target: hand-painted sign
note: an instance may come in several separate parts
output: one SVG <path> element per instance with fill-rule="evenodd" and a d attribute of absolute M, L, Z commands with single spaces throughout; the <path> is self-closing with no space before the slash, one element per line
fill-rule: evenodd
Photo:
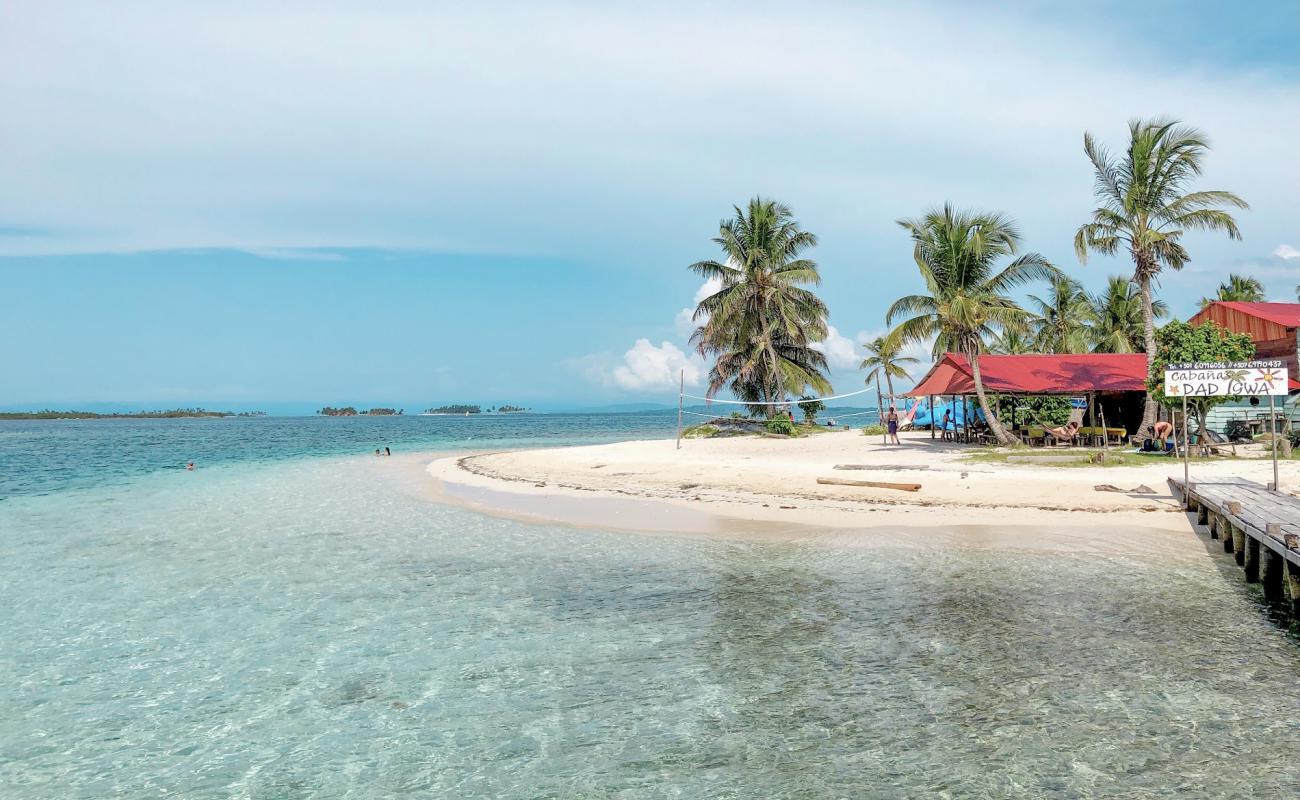
<path fill-rule="evenodd" d="M 1087 397 L 1070 397 L 1070 407 L 1073 409 L 1087 409 Z"/>
<path fill-rule="evenodd" d="M 1288 395 L 1289 377 L 1286 362 L 1279 360 L 1257 360 L 1244 362 L 1183 363 L 1167 365 L 1164 377 L 1164 393 L 1170 397 L 1249 396 Z"/>

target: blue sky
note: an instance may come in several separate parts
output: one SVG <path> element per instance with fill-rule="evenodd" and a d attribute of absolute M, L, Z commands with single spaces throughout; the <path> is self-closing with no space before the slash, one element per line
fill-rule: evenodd
<path fill-rule="evenodd" d="M 838 392 L 858 388 L 856 343 L 881 329 L 889 301 L 918 287 L 906 240 L 893 221 L 945 202 L 1004 211 L 1019 219 L 1027 243 L 1094 287 L 1124 265 L 1074 261 L 1069 238 L 1093 205 L 1082 131 L 1119 146 L 1128 117 L 1169 113 L 1204 128 L 1216 144 L 1202 186 L 1235 190 L 1254 206 L 1240 217 L 1245 240 L 1192 236 L 1193 265 L 1164 279 L 1163 294 L 1182 316 L 1230 270 L 1258 275 L 1276 299 L 1291 300 L 1300 277 L 1300 160 L 1293 156 L 1300 129 L 1300 14 L 1292 2 L 1095 4 L 1024 3 L 560 4 L 39 2 L 0 9 L 0 320 L 0 406 L 128 404 L 303 408 L 344 403 L 424 405 L 460 401 L 556 408 L 672 399 L 677 368 L 697 371 L 679 315 L 700 289 L 685 265 L 714 255 L 710 238 L 731 206 L 757 193 L 783 199 L 815 234 L 835 336 L 827 343 Z"/>

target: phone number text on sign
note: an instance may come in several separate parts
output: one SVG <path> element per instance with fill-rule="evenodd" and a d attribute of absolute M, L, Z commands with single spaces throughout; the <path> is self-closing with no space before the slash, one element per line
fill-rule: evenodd
<path fill-rule="evenodd" d="M 1283 360 L 1259 360 L 1244 362 L 1171 364 L 1167 366 L 1164 377 L 1165 395 L 1172 397 L 1249 396 L 1287 395 L 1289 382 L 1288 368 Z"/>

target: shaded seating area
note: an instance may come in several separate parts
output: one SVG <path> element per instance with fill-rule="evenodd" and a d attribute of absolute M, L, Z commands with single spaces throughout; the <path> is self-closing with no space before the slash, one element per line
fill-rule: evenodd
<path fill-rule="evenodd" d="M 1123 446 L 1140 421 L 1148 363 L 1144 354 L 1031 354 L 1027 355 L 981 355 L 979 362 L 983 384 L 1000 422 L 1023 443 L 1032 446 L 1077 446 L 1100 447 Z M 961 354 L 945 353 L 906 396 L 916 399 L 916 427 L 930 426 L 932 437 L 959 442 L 982 443 L 994 441 L 978 405 L 969 360 Z M 1040 398 L 1057 398 L 1056 406 L 1069 401 L 1069 419 L 1039 420 L 1034 411 Z"/>

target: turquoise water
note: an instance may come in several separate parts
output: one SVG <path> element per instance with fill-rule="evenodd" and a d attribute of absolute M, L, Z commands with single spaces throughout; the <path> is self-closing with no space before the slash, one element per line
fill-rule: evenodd
<path fill-rule="evenodd" d="M 1202 554 L 1170 559 L 876 545 L 856 547 L 621 534 L 516 523 L 432 503 L 420 494 L 417 464 L 341 454 L 382 444 L 371 430 L 337 439 L 330 433 L 247 446 L 251 422 L 193 432 L 145 426 L 126 447 L 119 429 L 92 428 L 43 452 L 121 462 L 98 480 L 77 463 L 15 478 L 9 471 L 26 455 L 4 453 L 6 496 L 0 507 L 0 798 L 426 798 L 1293 797 L 1300 793 L 1300 650 L 1230 570 Z M 177 462 L 200 443 L 208 449 L 197 472 L 151 467 L 164 455 Z M 624 419 L 595 434 L 550 433 L 534 442 L 618 435 Z M 31 450 L 39 435 L 22 430 L 7 441 Z M 415 435 L 391 439 L 406 453 L 418 443 Z M 452 438 L 418 440 L 449 449 Z M 496 441 L 527 441 L 518 430 Z"/>

